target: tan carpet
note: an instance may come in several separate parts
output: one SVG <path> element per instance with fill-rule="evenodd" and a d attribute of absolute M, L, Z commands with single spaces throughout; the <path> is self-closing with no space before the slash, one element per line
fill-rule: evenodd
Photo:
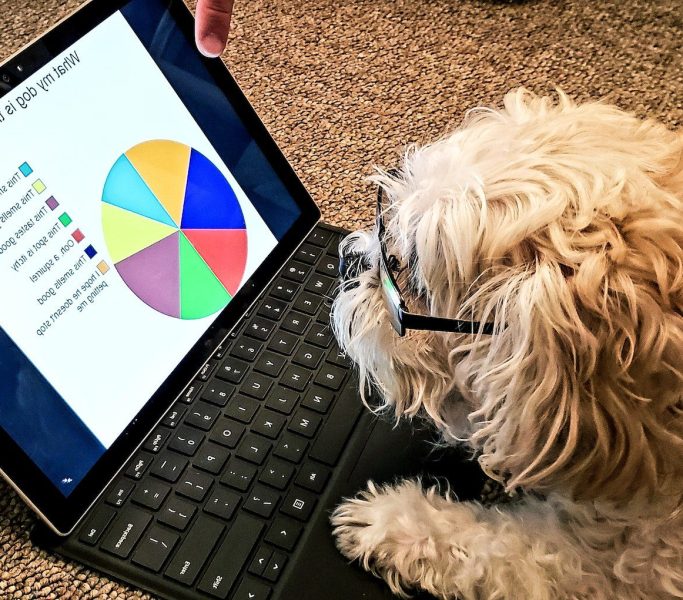
<path fill-rule="evenodd" d="M 606 0 L 502 2 L 476 0 L 238 0 L 230 48 L 224 56 L 247 94 L 323 210 L 326 221 L 352 228 L 372 222 L 372 193 L 364 180 L 374 164 L 392 166 L 408 143 L 424 142 L 448 131 L 472 105 L 499 104 L 504 91 L 521 84 L 543 93 L 557 85 L 578 99 L 606 98 L 629 110 L 659 118 L 671 127 L 683 127 L 683 0 Z M 33 518 L 7 486 L 0 484 L 0 598 L 119 598 L 137 596 L 131 590 L 100 577 L 90 571 L 35 549 L 27 538 Z M 76 0 L 0 0 L 0 59 L 6 57 L 80 3 Z"/>

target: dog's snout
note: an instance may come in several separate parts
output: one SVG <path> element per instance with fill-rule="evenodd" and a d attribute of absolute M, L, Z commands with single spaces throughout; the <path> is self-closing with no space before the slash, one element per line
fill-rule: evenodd
<path fill-rule="evenodd" d="M 365 254 L 358 252 L 347 252 L 342 254 L 340 258 L 339 271 L 340 275 L 343 280 L 348 280 L 359 276 L 363 272 L 370 268 L 370 264 Z"/>

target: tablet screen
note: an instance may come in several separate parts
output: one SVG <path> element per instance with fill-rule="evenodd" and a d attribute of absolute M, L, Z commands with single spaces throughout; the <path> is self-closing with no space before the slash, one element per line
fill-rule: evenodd
<path fill-rule="evenodd" d="M 225 98 L 203 80 L 200 60 L 179 35 L 169 16 L 165 27 L 162 3 L 135 0 L 107 18 L 0 98 L 0 349 L 0 425 L 64 496 L 68 496 L 112 445 L 279 243 L 301 212 Z"/>

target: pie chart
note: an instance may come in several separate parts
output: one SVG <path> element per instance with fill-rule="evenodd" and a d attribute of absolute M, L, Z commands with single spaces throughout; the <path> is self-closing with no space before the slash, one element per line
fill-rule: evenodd
<path fill-rule="evenodd" d="M 218 168 L 201 153 L 187 145 L 171 140 L 151 140 L 134 146 L 118 158 L 107 176 L 102 197 L 102 220 L 105 240 L 115 268 L 129 289 L 146 305 L 163 314 L 180 319 L 201 319 L 222 310 L 237 292 L 244 276 L 248 249 L 248 239 L 245 219 L 234 190 Z"/>

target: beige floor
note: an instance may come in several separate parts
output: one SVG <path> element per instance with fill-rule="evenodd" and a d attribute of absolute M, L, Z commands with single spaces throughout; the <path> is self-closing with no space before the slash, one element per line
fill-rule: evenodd
<path fill-rule="evenodd" d="M 476 0 L 237 0 L 232 40 L 224 58 L 331 223 L 354 227 L 372 222 L 372 192 L 364 180 L 374 165 L 392 166 L 407 144 L 427 141 L 453 128 L 468 108 L 477 105 L 499 105 L 504 91 L 521 84 L 543 93 L 558 86 L 579 99 L 608 99 L 636 113 L 659 118 L 672 127 L 683 127 L 683 0 L 612 0 L 537 0 L 512 2 Z M 7 487 L 0 483 L 0 598 L 118 598 L 136 596 L 133 592 L 90 571 L 35 549 L 28 540 L 28 529 L 35 520 Z M 80 3 L 76 0 L 0 0 L 0 61 Z"/>

